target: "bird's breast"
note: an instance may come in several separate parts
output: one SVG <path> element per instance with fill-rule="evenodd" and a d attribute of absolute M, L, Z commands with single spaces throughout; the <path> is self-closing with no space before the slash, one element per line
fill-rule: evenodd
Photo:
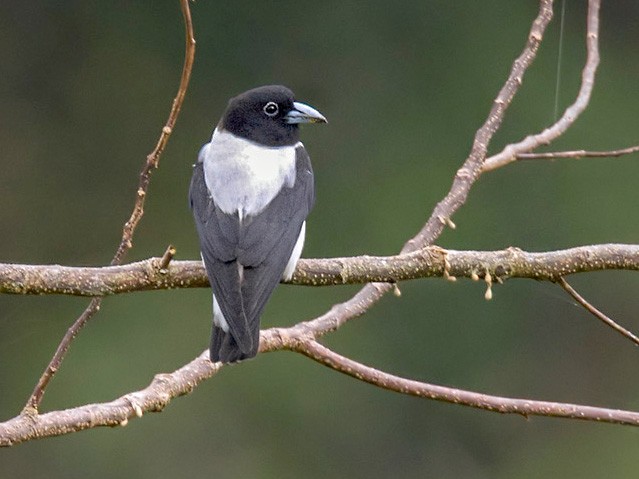
<path fill-rule="evenodd" d="M 239 214 L 240 218 L 259 214 L 277 195 L 283 187 L 291 187 L 295 184 L 296 167 L 295 162 L 297 145 L 281 147 L 266 147 L 236 136 L 231 133 L 216 129 L 210 143 L 202 150 L 201 158 L 203 162 L 206 186 L 217 206 L 226 214 Z"/>

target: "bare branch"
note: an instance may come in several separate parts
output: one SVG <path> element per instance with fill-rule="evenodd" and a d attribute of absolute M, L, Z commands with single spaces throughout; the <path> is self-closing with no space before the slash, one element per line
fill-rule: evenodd
<path fill-rule="evenodd" d="M 553 0 L 541 0 L 538 14 L 532 24 L 525 47 L 519 57 L 514 61 L 508 78 L 495 99 L 489 115 L 482 127 L 477 131 L 470 154 L 456 174 L 448 194 L 435 208 L 429 219 L 419 233 L 405 244 L 400 253 L 407 253 L 416 251 L 432 244 L 441 234 L 445 225 L 453 225 L 451 217 L 465 202 L 472 186 L 482 172 L 481 168 L 484 161 L 489 143 L 503 120 L 506 110 L 521 86 L 524 74 L 535 58 L 545 30 L 553 15 Z M 321 325 L 325 331 L 335 330 L 342 324 L 363 314 L 385 294 L 394 288 L 388 283 L 370 283 L 365 286 L 349 300 L 336 305 L 323 315 L 313 321 Z"/>
<path fill-rule="evenodd" d="M 519 153 L 515 156 L 517 160 L 557 159 L 563 159 L 567 158 L 571 159 L 590 158 L 607 158 L 618 157 L 639 152 L 639 145 L 621 149 L 605 151 L 596 151 L 580 150 L 538 153 Z"/>
<path fill-rule="evenodd" d="M 546 252 L 527 252 L 514 247 L 496 251 L 455 251 L 433 246 L 409 253 L 386 257 L 366 256 L 324 259 L 301 259 L 289 284 L 309 286 L 323 286 L 374 282 L 387 283 L 430 277 L 460 277 L 474 279 L 483 278 L 488 272 L 497 282 L 512 278 L 526 278 L 539 280 L 558 281 L 560 277 L 572 274 L 605 270 L 639 270 L 639 245 L 603 244 Z M 201 261 L 174 261 L 165 266 L 168 256 L 173 251 L 169 248 L 163 258 L 155 258 L 120 266 L 96 267 L 71 267 L 55 265 L 34 265 L 0 264 L 0 293 L 19 294 L 61 294 L 83 296 L 104 296 L 138 291 L 208 287 L 209 282 Z"/>
<path fill-rule="evenodd" d="M 195 44 L 192 22 L 188 0 L 180 0 L 185 28 L 185 56 L 179 88 L 166 123 L 162 130 L 158 141 L 154 149 L 147 157 L 143 168 L 139 176 L 139 182 L 134 205 L 130 218 L 124 225 L 121 241 L 110 265 L 120 265 L 127 252 L 133 245 L 132 241 L 135 230 L 144 213 L 143 209 L 152 171 L 158 167 L 159 159 L 165 148 L 173 129 L 181 108 L 188 86 L 194 60 Z M 72 342 L 84 326 L 100 309 L 102 298 L 95 297 L 67 331 L 59 344 L 55 353 L 39 379 L 23 410 L 32 413 L 36 413 L 47 386 L 58 370 Z"/>
<path fill-rule="evenodd" d="M 102 426 L 125 426 L 131 418 L 142 417 L 143 413 L 161 411 L 176 397 L 188 394 L 201 382 L 217 373 L 221 367 L 219 363 L 213 364 L 208 359 L 208 351 L 204 351 L 199 357 L 172 373 L 156 375 L 150 385 L 144 389 L 127 394 L 110 402 L 86 405 L 69 409 L 41 414 L 25 411 L 19 416 L 0 424 L 0 446 L 10 446 L 34 439 L 62 435 Z"/>
<path fill-rule="evenodd" d="M 502 152 L 487 159 L 483 165 L 483 172 L 494 170 L 516 160 L 520 153 L 528 152 L 542 145 L 548 144 L 563 134 L 576 120 L 588 105 L 594 85 L 596 72 L 600 61 L 598 40 L 599 36 L 599 18 L 600 0 L 589 0 L 588 5 L 586 40 L 587 56 L 586 63 L 582 72 L 582 79 L 580 89 L 574 103 L 566 109 L 561 118 L 550 127 L 537 134 L 529 136 L 517 143 L 508 145 Z"/>
<path fill-rule="evenodd" d="M 176 249 L 173 245 L 169 245 L 166 250 L 163 256 L 159 262 L 159 269 L 160 273 L 165 273 L 170 263 L 173 259 L 176 253 Z"/>
<path fill-rule="evenodd" d="M 293 277 L 291 283 L 313 286 L 318 285 L 348 284 L 371 281 L 392 283 L 405 280 L 429 277 L 461 277 L 476 280 L 490 273 L 493 279 L 501 282 L 511 278 L 524 278 L 553 281 L 564 275 L 605 270 L 639 270 L 639 245 L 606 244 L 579 247 L 549 252 L 528 252 L 513 247 L 496 251 L 467 251 L 447 250 L 434 245 L 415 252 L 388 257 L 378 257 L 366 256 L 349 258 L 301 260 Z"/>
<path fill-rule="evenodd" d="M 508 79 L 496 99 L 487 120 L 477 132 L 471 153 L 457 173 L 449 193 L 437 206 L 420 232 L 403 247 L 401 255 L 388 258 L 361 257 L 326 260 L 308 260 L 301 262 L 292 281 L 298 284 L 330 284 L 374 280 L 349 301 L 335 306 L 323 316 L 291 327 L 266 330 L 261 333 L 260 352 L 291 350 L 305 355 L 333 369 L 378 386 L 402 393 L 504 413 L 551 416 L 639 426 L 639 413 L 577 405 L 501 397 L 433 385 L 403 378 L 379 371 L 337 354 L 316 342 L 318 337 L 366 311 L 399 280 L 430 276 L 484 278 L 490 286 L 493 279 L 502 280 L 513 277 L 529 277 L 565 282 L 562 276 L 576 272 L 612 268 L 639 269 L 638 245 L 600 245 L 546 253 L 527 253 L 513 248 L 495 252 L 449 251 L 429 246 L 437 239 L 446 225 L 452 227 L 451 217 L 466 201 L 470 189 L 481 173 L 499 166 L 486 166 L 485 157 L 491 139 L 501 124 L 506 110 L 521 85 L 524 74 L 534 59 L 546 27 L 552 16 L 552 0 L 541 0 L 539 13 L 532 26 L 525 49 L 513 65 Z M 175 397 L 188 393 L 203 380 L 215 374 L 222 366 L 209 363 L 206 350 L 195 360 L 173 373 L 156 376 L 149 387 L 106 404 L 96 404 L 39 415 L 35 408 L 26 408 L 20 416 L 0 424 L 0 445 L 10 445 L 36 438 L 63 434 L 98 426 L 126 425 L 129 418 L 142 416 L 144 412 L 161 410 Z M 82 274 L 96 274 L 80 284 L 68 281 L 57 291 L 46 292 L 95 291 L 112 288 L 110 294 L 121 291 L 118 285 L 142 289 L 156 289 L 154 285 L 161 284 L 165 287 L 203 286 L 207 283 L 200 262 L 171 262 L 172 253 L 161 258 L 116 268 L 83 269 Z M 588 18 L 588 59 L 582 75 L 582 88 L 576 102 L 566 112 L 560 121 L 545 131 L 511 147 L 510 156 L 526 151 L 521 145 L 528 140 L 535 147 L 561 135 L 588 103 L 598 61 L 597 45 L 599 0 L 590 0 Z M 43 273 L 52 274 L 79 273 L 55 265 Z M 30 292 L 37 284 L 24 281 L 20 293 Z M 132 275 L 110 284 L 115 278 L 111 275 Z M 593 256 L 593 247 L 608 260 Z M 30 275 L 35 271 L 22 269 L 20 274 Z M 183 8 L 188 9 L 188 2 L 182 0 Z M 185 283 L 176 282 L 180 274 Z"/>
<path fill-rule="evenodd" d="M 158 167 L 159 160 L 166 146 L 175 126 L 178 117 L 187 91 L 194 61 L 196 43 L 194 37 L 191 15 L 188 0 L 180 0 L 185 30 L 185 49 L 184 60 L 179 87 L 171 108 L 167 121 L 162 129 L 156 146 L 148 156 L 139 177 L 139 183 L 133 210 L 131 216 L 124 226 L 121 242 L 112 260 L 111 265 L 121 264 L 126 254 L 133 246 L 132 241 L 135 230 L 144 213 L 144 205 L 151 177 L 152 171 Z"/>
<path fill-rule="evenodd" d="M 334 352 L 315 341 L 310 340 L 296 343 L 292 349 L 330 368 L 352 377 L 379 387 L 404 394 L 506 414 L 517 414 L 527 417 L 533 415 L 575 419 L 635 426 L 639 426 L 639 412 L 635 412 L 573 404 L 503 397 L 425 383 L 392 375 L 364 365 Z"/>
<path fill-rule="evenodd" d="M 316 342 L 313 337 L 322 333 L 312 330 L 309 323 L 302 323 L 290 328 L 274 328 L 261 332 L 260 353 L 282 350 L 291 350 L 302 354 L 330 368 L 371 384 L 396 392 L 495 412 L 520 414 L 525 417 L 531 415 L 549 416 L 626 425 L 639 426 L 639 412 L 603 408 L 581 405 L 494 396 L 465 390 L 435 385 L 398 377 L 361 364 L 334 352 Z M 172 373 L 156 375 L 150 385 L 141 390 L 127 394 L 110 402 L 86 405 L 74 408 L 42 414 L 31 414 L 27 412 L 0 424 L 0 446 L 5 447 L 40 438 L 62 435 L 102 426 L 125 426 L 131 418 L 142 417 L 144 413 L 162 411 L 174 398 L 189 394 L 200 383 L 216 374 L 223 366 L 219 363 L 210 363 L 207 350 L 189 363 Z"/>
<path fill-rule="evenodd" d="M 446 197 L 436 206 L 427 223 L 418 234 L 405 245 L 401 252 L 412 251 L 433 243 L 437 239 L 452 216 L 465 202 L 472 186 L 481 174 L 488 147 L 496 131 L 501 125 L 507 109 L 522 85 L 524 74 L 535 59 L 546 28 L 553 16 L 552 1 L 541 0 L 540 5 L 540 10 L 532 25 L 525 48 L 520 55 L 513 63 L 509 76 L 493 103 L 491 110 L 485 122 L 476 134 L 470 155 L 456 174 L 452 187 Z"/>
<path fill-rule="evenodd" d="M 639 338 L 631 332 L 623 327 L 607 316 L 591 304 L 584 298 L 562 277 L 559 277 L 558 282 L 563 289 L 589 312 L 604 323 L 637 345 L 639 345 Z"/>

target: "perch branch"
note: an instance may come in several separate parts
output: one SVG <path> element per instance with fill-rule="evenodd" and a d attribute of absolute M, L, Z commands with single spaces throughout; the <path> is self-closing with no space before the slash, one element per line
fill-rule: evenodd
<path fill-rule="evenodd" d="M 527 252 L 514 247 L 496 251 L 467 251 L 447 250 L 433 246 L 409 253 L 386 257 L 366 256 L 325 259 L 301 259 L 289 284 L 309 286 L 322 286 L 376 282 L 387 283 L 430 277 L 456 277 L 476 279 L 484 277 L 487 272 L 498 281 L 514 278 L 527 278 L 539 280 L 558 281 L 560 277 L 572 274 L 605 270 L 639 270 L 639 245 L 603 244 L 584 246 L 549 252 Z M 103 296 L 139 291 L 209 287 L 208 277 L 201 261 L 175 261 L 165 265 L 173 250 L 169 248 L 163 258 L 153 258 L 120 266 L 96 267 L 73 267 L 54 265 L 30 265 L 0 264 L 0 294 L 61 294 L 81 296 Z"/>

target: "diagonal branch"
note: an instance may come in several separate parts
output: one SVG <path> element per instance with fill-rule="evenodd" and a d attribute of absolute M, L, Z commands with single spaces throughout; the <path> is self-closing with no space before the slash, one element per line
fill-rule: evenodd
<path fill-rule="evenodd" d="M 382 388 L 401 393 L 495 412 L 519 414 L 525 417 L 532 415 L 548 416 L 625 425 L 639 426 L 639 412 L 602 408 L 582 405 L 503 397 L 425 383 L 396 376 L 369 367 L 333 352 L 314 340 L 316 334 L 306 323 L 287 328 L 274 328 L 261 332 L 260 353 L 287 350 L 300 353 L 330 368 Z M 171 373 L 156 375 L 148 387 L 128 394 L 109 402 L 85 405 L 69 409 L 36 415 L 23 414 L 0 424 L 0 447 L 12 446 L 30 440 L 67 434 L 97 427 L 126 426 L 131 418 L 141 417 L 148 412 L 160 412 L 175 398 L 191 393 L 198 384 L 216 374 L 223 366 L 219 363 L 211 363 L 208 359 L 208 351 L 204 351 L 188 364 Z"/>
<path fill-rule="evenodd" d="M 605 270 L 639 270 L 639 245 L 600 244 L 547 252 L 527 252 L 514 247 L 496 251 L 455 251 L 433 246 L 409 253 L 386 257 L 366 256 L 324 259 L 300 259 L 290 284 L 310 286 L 324 286 L 375 282 L 390 283 L 428 277 L 460 277 L 474 279 L 483 278 L 487 273 L 498 281 L 514 278 L 526 278 L 539 280 L 556 281 L 564 275 Z M 165 266 L 166 255 L 162 258 L 155 258 L 120 266 L 96 267 L 71 267 L 55 265 L 34 265 L 0 264 L 0 294 L 59 294 L 83 296 L 104 296 L 139 291 L 209 287 L 208 277 L 201 261 L 174 261 Z"/>
<path fill-rule="evenodd" d="M 591 304 L 583 297 L 566 281 L 564 277 L 560 277 L 558 280 L 559 285 L 572 297 L 588 311 L 605 324 L 613 329 L 634 343 L 639 346 L 639 338 L 635 335 L 614 321 Z"/>
<path fill-rule="evenodd" d="M 639 412 L 635 412 L 564 403 L 512 398 L 485 394 L 466 390 L 435 385 L 395 376 L 362 364 L 340 355 L 313 340 L 307 340 L 295 344 L 291 349 L 308 357 L 330 368 L 370 384 L 392 391 L 404 394 L 506 414 L 517 414 L 527 417 L 533 415 L 584 420 L 626 425 L 639 426 Z"/>
<path fill-rule="evenodd" d="M 600 0 L 589 0 L 588 5 L 586 39 L 587 58 L 582 74 L 582 79 L 580 89 L 574 103 L 566 109 L 561 118 L 551 126 L 537 134 L 530 135 L 521 141 L 507 146 L 502 152 L 487 159 L 482 167 L 484 172 L 496 169 L 516 160 L 520 153 L 528 152 L 542 145 L 548 144 L 566 132 L 574 123 L 589 103 L 595 80 L 595 75 L 600 61 L 599 50 L 599 20 Z"/>
<path fill-rule="evenodd" d="M 536 57 L 545 30 L 553 15 L 552 0 L 541 0 L 540 5 L 540 10 L 532 25 L 525 48 L 517 59 L 513 63 L 509 76 L 493 103 L 491 110 L 485 122 L 476 134 L 470 155 L 456 174 L 450 190 L 446 197 L 436 206 L 428 221 L 419 233 L 404 246 L 402 252 L 412 251 L 433 243 L 441 234 L 444 227 L 453 215 L 466 201 L 469 192 L 472 186 L 482 173 L 482 169 L 489 145 L 495 133 L 502 124 L 506 111 L 522 85 L 524 75 Z"/>
<path fill-rule="evenodd" d="M 124 225 L 121 241 L 110 265 L 119 265 L 133 245 L 132 241 L 135 230 L 144 213 L 143 209 L 152 172 L 158 165 L 159 159 L 165 148 L 177 120 L 188 87 L 194 59 L 195 45 L 192 22 L 188 0 L 180 0 L 185 29 L 185 56 L 179 88 L 166 123 L 162 130 L 156 146 L 148 156 L 139 177 L 139 182 L 134 205 L 130 218 Z M 99 311 L 102 301 L 102 297 L 95 297 L 67 331 L 59 344 L 55 353 L 39 379 L 24 408 L 24 413 L 37 414 L 40 402 L 49 383 L 58 370 L 73 340 L 88 321 Z"/>
<path fill-rule="evenodd" d="M 523 51 L 513 63 L 509 76 L 496 98 L 485 122 L 476 134 L 470 154 L 456 174 L 448 194 L 435 208 L 429 219 L 417 235 L 408 241 L 401 250 L 402 253 L 413 252 L 430 245 L 440 236 L 445 225 L 452 225 L 451 217 L 465 202 L 472 186 L 479 177 L 489 144 L 503 120 L 506 111 L 522 84 L 524 74 L 535 59 L 546 28 L 553 16 L 553 0 L 541 0 L 538 13 L 533 22 Z M 393 288 L 389 283 L 369 283 L 350 299 L 334 306 L 331 310 L 311 322 L 322 325 L 326 331 L 334 330 L 344 323 L 360 316 L 373 306 L 381 297 Z"/>
<path fill-rule="evenodd" d="M 203 352 L 199 357 L 170 374 L 158 374 L 148 386 L 142 390 L 130 393 L 112 401 L 98 404 L 91 404 L 64 410 L 35 415 L 23 413 L 19 416 L 0 424 L 0 446 L 10 446 L 34 439 L 62 435 L 102 426 L 125 426 L 130 418 L 141 417 L 146 412 L 160 412 L 176 397 L 188 394 L 201 382 L 217 373 L 221 367 L 218 363 L 213 365 L 208 359 L 207 352 Z"/>

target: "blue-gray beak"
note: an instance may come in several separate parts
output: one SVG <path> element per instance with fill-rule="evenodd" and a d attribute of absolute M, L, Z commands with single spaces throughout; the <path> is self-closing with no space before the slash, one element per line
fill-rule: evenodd
<path fill-rule="evenodd" d="M 327 123 L 326 118 L 318 111 L 306 104 L 299 102 L 294 102 L 294 109 L 287 113 L 284 117 L 287 123 L 291 124 L 308 123 Z"/>

